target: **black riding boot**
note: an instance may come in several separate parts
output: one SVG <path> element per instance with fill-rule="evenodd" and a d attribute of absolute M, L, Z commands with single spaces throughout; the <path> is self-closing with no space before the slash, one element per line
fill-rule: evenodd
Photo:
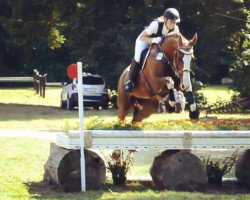
<path fill-rule="evenodd" d="M 131 64 L 130 68 L 129 75 L 130 80 L 126 82 L 124 87 L 126 92 L 132 92 L 133 88 L 134 88 L 137 81 L 138 76 L 140 69 L 140 63 L 136 62 L 133 58 Z"/>

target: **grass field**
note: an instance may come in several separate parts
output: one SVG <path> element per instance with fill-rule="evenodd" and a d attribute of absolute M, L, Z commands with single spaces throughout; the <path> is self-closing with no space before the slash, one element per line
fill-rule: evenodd
<path fill-rule="evenodd" d="M 218 101 L 223 100 L 221 101 L 227 102 L 231 100 L 231 97 L 236 93 L 228 87 L 227 86 L 217 85 L 212 85 L 207 87 L 206 87 L 202 89 L 202 92 L 206 98 L 208 102 L 208 104 L 212 104 Z"/>
<path fill-rule="evenodd" d="M 72 111 L 64 110 L 60 109 L 60 88 L 47 88 L 46 93 L 46 98 L 41 98 L 38 94 L 37 96 L 32 88 L 19 88 L 15 89 L 0 89 L 0 129 L 22 129 L 45 130 L 64 130 L 67 124 L 73 125 L 78 122 L 78 110 L 76 109 Z M 204 89 L 204 95 L 208 98 L 208 102 L 213 103 L 220 99 L 220 100 L 229 101 L 232 95 L 232 91 L 228 91 L 228 88 L 224 86 L 212 86 Z M 84 114 L 86 121 L 91 116 L 97 116 L 113 120 L 117 120 L 117 109 L 113 109 L 98 111 L 90 109 L 85 109 Z M 164 117 L 164 119 L 188 119 L 188 112 L 184 112 L 183 114 L 154 114 L 144 121 L 149 122 L 155 122 Z M 244 114 L 215 114 L 219 118 L 249 118 L 249 113 Z M 201 112 L 201 117 L 205 116 L 205 112 Z M 127 121 L 131 121 L 131 114 L 127 119 Z"/>
<path fill-rule="evenodd" d="M 203 193 L 193 192 L 195 193 L 170 191 L 164 190 L 158 190 L 152 186 L 146 186 L 135 183 L 124 187 L 115 187 L 109 184 L 105 184 L 103 190 L 95 191 L 89 191 L 85 193 L 66 194 L 60 190 L 46 184 L 42 181 L 44 172 L 43 167 L 48 157 L 49 153 L 50 142 L 36 139 L 18 138 L 0 138 L 0 200 L 19 199 L 97 199 L 105 200 L 106 199 L 123 199 L 127 200 L 134 199 L 212 199 L 250 199 L 249 192 L 234 185 L 226 184 L 219 188 L 209 187 L 207 191 Z M 17 89 L 0 89 L 0 130 L 3 129 L 13 130 L 17 129 L 48 130 L 64 130 L 67 124 L 76 124 L 78 121 L 78 110 L 70 111 L 60 109 L 60 88 L 48 88 L 46 91 L 46 98 L 39 97 L 32 88 Z M 130 172 L 130 175 L 148 175 L 153 158 L 160 152 L 153 151 L 146 154 L 141 152 L 135 155 L 135 164 L 133 168 Z M 233 93 L 228 91 L 227 87 L 213 86 L 208 88 L 204 89 L 204 95 L 209 98 L 208 102 L 213 103 L 219 100 L 229 101 Z M 87 121 L 90 116 L 99 116 L 110 119 L 116 119 L 117 110 L 115 109 L 97 111 L 90 109 L 85 109 L 84 114 Z M 164 116 L 165 119 L 188 119 L 188 113 L 182 114 L 155 114 L 146 120 L 152 123 L 160 119 Z M 197 156 L 205 156 L 212 155 L 212 158 L 218 159 L 232 154 L 232 151 L 194 151 Z M 219 118 L 250 118 L 249 114 L 215 114 Z M 234 176 L 232 171 L 228 176 Z M 206 114 L 202 113 L 203 117 Z"/>
<path fill-rule="evenodd" d="M 94 191 L 88 191 L 85 193 L 76 193 L 68 194 L 43 182 L 43 166 L 48 158 L 50 142 L 36 139 L 14 138 L 0 138 L 0 181 L 0 200 L 33 199 L 70 199 L 74 200 L 81 199 L 98 199 L 102 200 L 111 199 L 127 199 L 125 200 L 137 199 L 187 199 L 249 199 L 250 195 L 248 191 L 235 185 L 223 183 L 223 187 L 208 187 L 208 189 L 202 193 L 196 192 L 180 192 L 163 190 L 159 190 L 151 185 L 145 186 L 137 183 L 129 184 L 125 187 L 116 187 L 110 184 L 105 185 L 102 190 Z M 152 159 L 152 155 L 156 153 L 151 151 L 151 155 L 147 156 L 147 160 L 145 162 L 145 158 L 138 159 L 137 164 L 141 164 Z M 133 168 L 133 173 L 140 176 L 141 170 L 146 170 L 140 167 L 136 169 Z M 221 152 L 223 155 L 228 154 L 225 152 Z M 198 156 L 202 152 L 196 152 Z"/>
<path fill-rule="evenodd" d="M 76 193 L 68 194 L 43 182 L 43 166 L 48 158 L 49 150 L 49 141 L 43 141 L 36 139 L 18 138 L 20 139 L 12 138 L 0 138 L 0 157 L 1 155 L 0 164 L 0 200 L 33 199 L 58 199 L 62 200 L 67 199 L 76 200 L 80 199 L 93 200 L 97 199 L 104 200 L 121 199 L 125 200 L 142 199 L 148 200 L 163 199 L 173 200 L 190 199 L 201 199 L 205 200 L 220 199 L 249 199 L 250 195 L 248 191 L 231 184 L 225 184 L 221 187 L 213 188 L 215 187 L 209 187 L 204 193 L 194 192 L 179 192 L 163 190 L 159 190 L 150 185 L 148 186 L 141 185 L 136 183 L 127 185 L 126 187 L 116 187 L 110 184 L 105 185 L 102 190 L 96 191 L 88 191 L 85 193 Z M 141 164 L 146 161 L 140 159 L 137 164 Z M 148 160 L 150 160 L 152 156 L 148 156 Z M 135 175 L 138 172 L 133 170 Z M 228 154 L 225 152 L 220 152 L 223 154 Z"/>

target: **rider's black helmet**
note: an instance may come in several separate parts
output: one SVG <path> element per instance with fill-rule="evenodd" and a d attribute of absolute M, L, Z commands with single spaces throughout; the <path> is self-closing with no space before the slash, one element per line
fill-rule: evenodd
<path fill-rule="evenodd" d="M 176 10 L 178 9 L 173 8 L 170 8 L 166 9 L 164 13 L 164 17 L 169 18 L 167 19 L 175 20 L 177 23 L 180 22 L 180 16 L 178 11 Z"/>

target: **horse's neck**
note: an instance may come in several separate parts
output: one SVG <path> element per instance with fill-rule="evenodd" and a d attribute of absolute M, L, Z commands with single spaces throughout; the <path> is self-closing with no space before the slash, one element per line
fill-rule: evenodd
<path fill-rule="evenodd" d="M 174 38 L 166 38 L 166 41 L 165 39 L 161 47 L 164 53 L 167 57 L 172 64 L 173 62 L 174 55 L 178 47 L 178 39 Z"/>

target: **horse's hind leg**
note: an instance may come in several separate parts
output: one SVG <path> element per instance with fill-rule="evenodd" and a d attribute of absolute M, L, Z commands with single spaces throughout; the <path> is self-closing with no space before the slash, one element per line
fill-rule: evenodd
<path fill-rule="evenodd" d="M 122 105 L 121 104 L 118 108 L 118 118 L 119 122 L 124 122 L 125 118 L 128 114 L 130 109 L 129 108 L 129 107 Z"/>
<path fill-rule="evenodd" d="M 142 109 L 138 109 L 138 107 L 135 107 L 134 110 L 132 122 L 133 123 L 141 122 L 144 119 L 148 117 L 153 113 L 156 113 L 158 109 L 158 102 L 157 100 L 153 100 L 149 99 L 150 100 L 144 100 L 139 104 L 144 108 Z"/>
<path fill-rule="evenodd" d="M 125 94 L 122 94 L 118 95 L 117 103 L 118 105 L 118 118 L 119 122 L 124 122 L 125 118 L 128 114 L 130 110 L 131 106 L 131 97 L 130 97 Z"/>

